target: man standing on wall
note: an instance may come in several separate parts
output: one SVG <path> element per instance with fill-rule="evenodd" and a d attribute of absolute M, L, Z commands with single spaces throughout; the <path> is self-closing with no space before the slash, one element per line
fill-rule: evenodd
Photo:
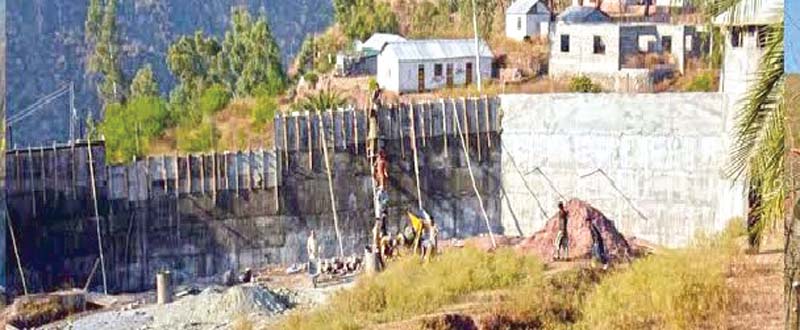
<path fill-rule="evenodd" d="M 564 207 L 563 202 L 558 202 L 557 206 L 559 210 L 558 213 L 558 221 L 559 230 L 556 237 L 554 244 L 554 254 L 553 261 L 562 259 L 562 251 L 564 252 L 563 257 L 567 261 L 569 257 L 569 250 L 568 246 L 569 242 L 567 230 L 568 220 L 568 214 Z"/>
<path fill-rule="evenodd" d="M 375 164 L 374 172 L 374 176 L 377 187 L 385 190 L 386 185 L 385 184 L 388 177 L 388 163 L 386 157 L 385 150 L 381 149 L 378 154 Z"/>

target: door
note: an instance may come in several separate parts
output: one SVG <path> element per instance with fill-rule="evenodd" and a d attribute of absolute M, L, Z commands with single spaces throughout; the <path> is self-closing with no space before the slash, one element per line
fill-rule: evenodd
<path fill-rule="evenodd" d="M 466 85 L 471 85 L 473 80 L 473 67 L 472 63 L 468 62 L 467 64 L 466 62 Z"/>
<path fill-rule="evenodd" d="M 419 65 L 418 68 L 418 91 L 420 92 L 424 92 L 425 90 L 425 74 L 424 65 Z"/>
<path fill-rule="evenodd" d="M 448 88 L 452 88 L 453 86 L 453 65 L 451 64 L 447 64 L 446 69 L 446 84 Z"/>

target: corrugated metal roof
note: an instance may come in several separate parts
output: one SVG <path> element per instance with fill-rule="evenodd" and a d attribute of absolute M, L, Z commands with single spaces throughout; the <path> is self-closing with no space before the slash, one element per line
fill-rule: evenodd
<path fill-rule="evenodd" d="M 784 10 L 784 0 L 744 0 L 729 10 L 714 18 L 714 23 L 718 25 L 728 26 L 751 25 L 768 25 L 779 22 L 783 18 Z M 799 1 L 797 0 L 788 0 L 791 1 Z"/>
<path fill-rule="evenodd" d="M 611 18 L 605 13 L 600 10 L 593 7 L 579 6 L 571 6 L 558 16 L 558 20 L 568 23 L 593 23 L 610 22 Z"/>
<path fill-rule="evenodd" d="M 370 49 L 377 51 L 380 51 L 387 43 L 391 42 L 395 42 L 406 41 L 404 37 L 395 34 L 375 33 L 367 40 L 361 45 L 361 50 Z"/>
<path fill-rule="evenodd" d="M 386 45 L 382 52 L 395 57 L 399 60 L 424 60 L 471 57 L 475 57 L 475 46 L 474 39 L 433 39 L 431 40 L 411 40 L 403 42 L 393 42 Z M 481 40 L 479 44 L 480 57 L 493 57 L 491 50 L 486 42 Z"/>
<path fill-rule="evenodd" d="M 508 7 L 505 14 L 529 14 L 531 11 L 541 0 L 517 0 Z"/>

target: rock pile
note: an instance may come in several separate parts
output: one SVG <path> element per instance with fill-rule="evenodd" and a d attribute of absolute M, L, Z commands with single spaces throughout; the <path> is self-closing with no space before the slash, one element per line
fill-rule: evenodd
<path fill-rule="evenodd" d="M 632 250 L 626 238 L 618 231 L 613 222 L 606 217 L 598 210 L 586 202 L 574 198 L 565 204 L 565 208 L 568 213 L 569 259 L 591 257 L 592 241 L 587 218 L 596 225 L 601 233 L 608 257 L 611 261 L 626 260 L 632 256 Z M 559 230 L 559 222 L 557 214 L 546 222 L 544 229 L 518 243 L 515 248 L 522 252 L 533 254 L 545 260 L 549 260 L 553 257 L 554 243 Z"/>

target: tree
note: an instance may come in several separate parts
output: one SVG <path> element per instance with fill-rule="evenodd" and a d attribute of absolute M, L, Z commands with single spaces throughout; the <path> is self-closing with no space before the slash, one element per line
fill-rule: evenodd
<path fill-rule="evenodd" d="M 743 105 L 738 111 L 732 155 L 730 175 L 743 181 L 753 183 L 760 198 L 760 204 L 756 210 L 759 224 L 750 230 L 757 240 L 764 236 L 766 230 L 785 217 L 784 208 L 786 189 L 784 184 L 785 130 L 784 75 L 783 15 L 778 22 L 768 27 L 764 42 L 765 49 L 756 78 L 749 89 Z M 800 279 L 800 223 L 797 217 L 793 217 L 785 224 L 785 289 L 786 325 L 787 329 L 797 329 L 800 322 L 798 318 L 800 302 L 793 287 Z M 736 0 L 711 0 L 704 3 L 705 9 L 712 17 L 729 10 L 734 13 L 731 17 L 745 17 L 756 15 L 763 4 L 758 1 Z"/>
<path fill-rule="evenodd" d="M 159 96 L 159 89 L 158 84 L 155 80 L 151 66 L 148 64 L 138 70 L 131 83 L 130 90 L 130 98 L 145 97 Z"/>
<path fill-rule="evenodd" d="M 85 41 L 93 43 L 97 38 L 99 33 L 103 15 L 103 4 L 101 0 L 90 0 L 89 5 L 87 12 L 87 18 L 85 24 Z"/>
<path fill-rule="evenodd" d="M 202 31 L 198 31 L 192 36 L 183 36 L 170 46 L 167 53 L 167 65 L 172 74 L 178 79 L 181 91 L 185 96 L 192 97 L 210 85 L 221 80 L 221 61 L 220 57 L 222 50 L 222 46 L 212 37 L 205 37 Z"/>
<path fill-rule="evenodd" d="M 399 30 L 399 23 L 396 15 L 389 5 L 384 2 L 377 2 L 374 0 L 334 0 L 334 5 L 336 20 L 348 38 L 363 40 L 376 32 L 395 33 Z"/>
<path fill-rule="evenodd" d="M 100 130 L 105 137 L 105 141 L 109 161 L 113 163 L 128 163 L 134 156 L 140 157 L 146 154 L 150 140 L 162 134 L 168 123 L 168 112 L 166 102 L 158 97 L 135 97 L 125 104 L 117 103 L 110 104 L 106 106 L 105 118 L 100 126 Z"/>
<path fill-rule="evenodd" d="M 475 2 L 477 16 L 477 20 L 479 32 L 483 37 L 487 37 L 491 35 L 495 12 L 498 6 L 498 0 L 474 0 Z M 472 29 L 473 8 L 470 2 L 473 0 L 462 0 L 459 4 L 458 9 L 461 18 L 461 22 L 466 26 L 462 27 Z"/>
<path fill-rule="evenodd" d="M 252 95 L 255 90 L 262 86 L 266 86 L 272 93 L 277 94 L 285 88 L 286 78 L 281 62 L 280 52 L 267 21 L 266 17 L 262 16 L 254 22 L 246 9 L 239 8 L 232 11 L 231 25 L 225 36 L 222 46 L 223 52 L 223 81 L 234 95 Z"/>
<path fill-rule="evenodd" d="M 121 58 L 116 19 L 116 12 L 117 0 L 108 0 L 105 4 L 102 15 L 102 19 L 98 26 L 96 21 L 100 3 L 96 0 L 90 2 L 89 14 L 93 16 L 87 17 L 86 32 L 87 38 L 94 39 L 94 51 L 89 61 L 89 71 L 93 73 L 99 73 L 102 79 L 98 86 L 98 93 L 105 104 L 120 102 L 124 101 L 125 82 L 121 69 Z"/>

